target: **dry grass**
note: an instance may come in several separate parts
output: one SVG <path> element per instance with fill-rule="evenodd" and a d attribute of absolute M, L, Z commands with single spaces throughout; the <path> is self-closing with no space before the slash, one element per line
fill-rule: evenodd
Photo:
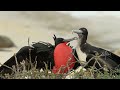
<path fill-rule="evenodd" d="M 47 69 L 47 64 L 46 66 L 45 64 L 46 68 L 44 71 L 41 69 L 42 70 L 36 69 L 37 62 L 33 64 L 34 63 L 29 62 L 29 65 L 31 65 L 30 67 L 32 68 L 28 69 L 30 70 L 26 69 L 26 63 L 24 59 L 19 65 L 16 58 L 16 67 L 15 65 L 11 68 L 13 72 L 12 74 L 6 74 L 3 76 L 1 76 L 2 78 L 7 79 L 68 79 L 70 78 L 66 78 L 67 76 L 68 75 L 69 75 L 70 71 L 68 74 L 56 74 L 52 73 L 51 71 Z M 100 70 L 95 68 L 95 65 L 92 66 L 85 71 L 81 69 L 79 72 L 71 71 L 74 72 L 74 75 L 69 79 L 120 79 L 120 75 L 115 74 L 117 73 L 120 73 L 120 70 L 117 69 L 113 71 L 112 69 L 110 72 L 106 71 L 103 73 L 100 72 Z M 91 59 L 82 67 L 84 68 L 92 59 Z M 97 62 L 97 59 L 99 59 L 98 57 L 94 57 L 94 58 L 98 58 L 96 59 Z M 104 68 L 106 67 L 101 67 Z M 8 68 L 10 68 L 9 66 Z"/>

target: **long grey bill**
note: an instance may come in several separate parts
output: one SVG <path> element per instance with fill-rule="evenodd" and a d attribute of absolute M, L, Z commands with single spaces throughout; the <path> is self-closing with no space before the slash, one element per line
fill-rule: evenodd
<path fill-rule="evenodd" d="M 72 33 L 82 34 L 83 32 L 80 30 L 72 30 Z"/>
<path fill-rule="evenodd" d="M 62 40 L 65 42 L 68 42 L 79 39 L 76 37 L 72 37 L 74 38 L 66 39 Z"/>

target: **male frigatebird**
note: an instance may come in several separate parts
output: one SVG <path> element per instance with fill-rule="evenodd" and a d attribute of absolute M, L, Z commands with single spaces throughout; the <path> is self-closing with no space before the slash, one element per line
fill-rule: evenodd
<path fill-rule="evenodd" d="M 85 66 L 87 64 L 88 67 L 91 66 L 95 65 L 96 68 L 101 70 L 102 71 L 103 71 L 105 66 L 108 70 L 112 70 L 119 67 L 120 61 L 120 57 L 116 55 L 109 51 L 102 48 L 97 47 L 93 46 L 88 43 L 87 42 L 88 30 L 85 28 L 81 28 L 78 30 L 73 30 L 73 32 L 77 34 L 79 38 L 78 40 L 78 44 L 76 48 L 76 50 L 79 60 L 81 64 L 81 65 Z"/>
<path fill-rule="evenodd" d="M 68 43 L 69 42 L 73 40 L 74 39 L 75 41 L 75 38 L 71 39 L 65 40 L 62 38 L 58 40 L 60 40 L 63 41 L 59 44 L 57 44 L 54 50 L 54 61 L 55 65 L 52 71 L 54 72 L 52 73 L 59 73 L 57 74 L 62 73 L 68 73 L 68 71 L 72 70 L 76 62 L 75 58 L 73 54 L 73 51 L 71 47 L 67 45 Z"/>
<path fill-rule="evenodd" d="M 8 60 L 0 67 L 0 72 L 3 76 L 6 73 L 12 74 L 10 73 L 14 72 L 10 69 L 12 66 L 15 65 L 15 67 L 18 62 L 18 64 L 24 60 L 26 62 L 30 62 L 35 63 L 37 62 L 36 68 L 39 69 L 41 69 L 42 67 L 43 71 L 46 67 L 45 66 L 45 62 L 47 65 L 49 70 L 52 70 L 53 68 L 53 66 L 55 66 L 54 60 L 54 55 L 55 57 L 58 56 L 54 54 L 54 50 L 56 46 L 62 43 L 68 42 L 76 39 L 75 37 L 70 39 L 58 38 L 56 38 L 55 34 L 53 38 L 54 39 L 55 45 L 53 45 L 47 42 L 38 42 L 31 45 L 33 46 L 26 46 L 22 47 L 19 51 Z M 74 69 L 78 67 L 80 65 L 78 64 L 80 63 L 76 62 L 73 68 Z M 26 64 L 27 71 L 29 68 L 30 70 L 29 64 Z M 59 50 L 59 51 L 63 51 L 61 50 L 63 49 Z M 16 61 L 17 59 L 17 63 L 16 63 Z M 59 62 L 57 61 L 55 61 L 55 62 Z M 59 57 L 60 58 L 63 56 Z M 58 64 L 60 63 L 55 63 Z M 63 54 L 65 54 L 64 52 Z M 5 66 L 9 66 L 7 67 Z M 8 67 L 9 67 L 11 67 L 9 68 Z"/>

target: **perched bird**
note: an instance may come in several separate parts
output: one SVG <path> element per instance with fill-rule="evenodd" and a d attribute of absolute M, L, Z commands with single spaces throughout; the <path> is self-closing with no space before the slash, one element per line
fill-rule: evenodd
<path fill-rule="evenodd" d="M 78 44 L 76 48 L 76 52 L 80 62 L 82 66 L 85 66 L 86 64 L 86 68 L 90 66 L 95 66 L 95 68 L 100 69 L 102 71 L 104 71 L 105 67 L 106 67 L 108 71 L 111 70 L 118 68 L 119 68 L 120 62 L 120 57 L 116 55 L 109 51 L 102 48 L 97 47 L 93 46 L 88 43 L 87 42 L 88 30 L 85 28 L 81 28 L 78 30 L 72 30 L 74 31 L 72 32 L 77 34 L 79 38 L 78 40 Z"/>
<path fill-rule="evenodd" d="M 54 61 L 55 65 L 52 71 L 54 72 L 52 73 L 59 73 L 57 74 L 62 73 L 66 73 L 72 69 L 73 69 L 74 65 L 75 65 L 76 61 L 72 52 L 73 52 L 72 48 L 66 44 L 74 39 L 75 38 L 66 40 L 64 38 L 64 41 L 62 37 L 61 40 L 62 41 L 59 45 L 58 43 L 54 50 Z"/>
<path fill-rule="evenodd" d="M 53 45 L 47 42 L 38 42 L 31 45 L 33 46 L 26 46 L 22 47 L 19 51 L 8 60 L 0 67 L 0 72 L 3 76 L 6 73 L 12 74 L 12 72 L 13 72 L 11 68 L 12 68 L 13 65 L 18 66 L 16 65 L 21 63 L 19 62 L 22 62 L 24 59 L 26 68 L 28 71 L 31 67 L 31 65 L 29 63 L 31 62 L 38 65 L 36 65 L 36 68 L 39 69 L 43 68 L 42 69 L 44 70 L 46 68 L 45 63 L 47 64 L 49 70 L 52 70 L 54 65 L 55 65 L 54 59 L 54 50 L 56 46 L 62 43 L 68 42 L 73 40 L 77 38 L 68 39 L 60 38 L 56 38 L 55 34 L 53 38 L 54 39 L 55 45 Z M 74 66 L 75 69 L 79 64 L 77 62 Z M 55 55 L 56 58 L 58 56 L 56 55 Z M 60 58 L 63 56 L 59 57 Z M 63 54 L 65 54 L 64 52 Z M 61 50 L 62 52 L 62 49 Z"/>

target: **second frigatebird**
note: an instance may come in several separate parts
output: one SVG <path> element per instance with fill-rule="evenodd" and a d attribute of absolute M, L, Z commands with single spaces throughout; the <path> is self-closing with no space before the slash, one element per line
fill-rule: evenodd
<path fill-rule="evenodd" d="M 80 30 L 73 30 L 73 32 L 77 34 L 79 38 L 78 40 L 78 44 L 76 48 L 77 55 L 80 62 L 82 66 L 86 65 L 87 62 L 87 66 L 85 67 L 93 66 L 94 64 L 96 68 L 101 70 L 102 72 L 104 69 L 104 67 L 108 69 L 108 70 L 112 70 L 118 68 L 119 68 L 120 62 L 120 57 L 109 51 L 102 48 L 101 48 L 94 46 L 93 46 L 88 43 L 87 44 L 88 31 L 87 29 L 83 27 L 83 28 L 78 29 Z M 96 58 L 97 56 L 97 60 Z"/>

